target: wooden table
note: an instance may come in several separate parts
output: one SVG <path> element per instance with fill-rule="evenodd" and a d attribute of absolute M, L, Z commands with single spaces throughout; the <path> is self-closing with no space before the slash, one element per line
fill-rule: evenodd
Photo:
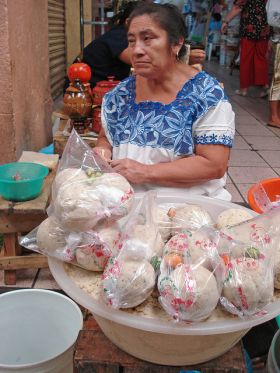
<path fill-rule="evenodd" d="M 68 137 L 63 134 L 63 131 L 58 130 L 54 135 L 53 139 L 54 143 L 54 153 L 59 155 L 61 157 L 63 153 L 65 147 L 68 140 Z M 82 138 L 91 148 L 95 147 L 97 140 L 97 138 L 93 137 L 82 137 Z"/>
<path fill-rule="evenodd" d="M 29 268 L 40 268 L 48 266 L 47 259 L 45 256 L 38 254 L 22 255 L 22 250 L 18 243 L 18 233 L 28 233 L 42 222 L 47 217 L 46 210 L 50 200 L 52 183 L 55 176 L 55 171 L 51 171 L 44 181 L 42 192 L 36 199 L 24 202 L 17 202 L 17 203 L 5 200 L 0 197 L 0 233 L 4 233 L 4 256 L 0 256 L 0 270 L 4 270 L 4 281 L 6 285 L 16 285 L 16 269 Z"/>
<path fill-rule="evenodd" d="M 87 373 L 91 372 L 100 373 L 155 373 L 175 373 L 191 371 L 197 371 L 205 373 L 246 373 L 246 366 L 241 341 L 225 354 L 208 362 L 193 366 L 176 367 L 159 365 L 143 361 L 128 354 L 121 350 L 110 341 L 103 333 L 91 315 L 86 320 L 84 324 L 84 329 L 80 331 L 75 347 L 74 356 L 74 373 Z"/>

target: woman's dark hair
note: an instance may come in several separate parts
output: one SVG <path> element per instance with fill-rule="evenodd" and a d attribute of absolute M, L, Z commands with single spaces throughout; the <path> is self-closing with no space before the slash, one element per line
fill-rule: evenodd
<path fill-rule="evenodd" d="M 171 4 L 144 3 L 141 3 L 134 9 L 128 19 L 128 28 L 132 20 L 136 17 L 144 15 L 149 15 L 161 28 L 167 32 L 169 42 L 170 46 L 178 44 L 178 43 L 181 38 L 185 39 L 187 35 L 187 31 L 184 19 L 181 13 L 177 7 Z M 183 43 L 183 45 L 179 52 L 179 59 L 184 57 L 187 51 L 186 47 Z"/>
<path fill-rule="evenodd" d="M 137 1 L 130 1 L 128 2 L 124 2 L 117 13 L 110 19 L 109 24 L 110 27 L 117 25 L 124 25 L 129 17 L 133 10 L 137 7 L 138 3 Z"/>

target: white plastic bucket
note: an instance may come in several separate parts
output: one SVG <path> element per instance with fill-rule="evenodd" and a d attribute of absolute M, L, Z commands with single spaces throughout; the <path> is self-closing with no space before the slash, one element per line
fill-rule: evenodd
<path fill-rule="evenodd" d="M 74 344 L 77 338 L 79 330 L 82 328 L 83 322 L 82 314 L 77 304 L 67 297 L 53 291 L 37 289 L 25 289 L 8 292 L 0 295 L 0 373 L 14 372 L 43 373 L 68 373 L 73 372 L 73 356 Z"/>
<path fill-rule="evenodd" d="M 267 361 L 267 373 L 279 373 L 280 371 L 280 330 L 278 330 L 275 334 L 272 341 L 269 351 Z"/>

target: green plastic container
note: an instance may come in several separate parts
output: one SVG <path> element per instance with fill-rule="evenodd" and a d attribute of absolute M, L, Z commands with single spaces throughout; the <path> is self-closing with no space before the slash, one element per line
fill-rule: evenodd
<path fill-rule="evenodd" d="M 34 163 L 22 162 L 16 162 L 0 165 L 0 194 L 4 199 L 12 201 L 25 201 L 33 199 L 37 197 L 41 193 L 44 179 L 48 174 L 49 171 L 48 168 L 42 165 Z"/>

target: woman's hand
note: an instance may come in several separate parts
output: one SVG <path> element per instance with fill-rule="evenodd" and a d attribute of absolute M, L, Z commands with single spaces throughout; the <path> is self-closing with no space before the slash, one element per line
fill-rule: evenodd
<path fill-rule="evenodd" d="M 146 165 L 131 159 L 125 158 L 126 159 L 113 160 L 110 164 L 114 171 L 117 172 L 126 178 L 130 183 L 134 184 L 138 184 L 145 183 L 146 181 L 147 171 L 148 165 Z"/>
<path fill-rule="evenodd" d="M 204 50 L 200 49 L 194 49 L 190 51 L 189 62 L 190 65 L 198 64 L 202 64 L 204 61 L 206 57 L 206 54 Z"/>
<path fill-rule="evenodd" d="M 221 34 L 225 34 L 227 31 L 228 27 L 228 23 L 227 22 L 223 22 L 221 28 Z"/>
<path fill-rule="evenodd" d="M 108 149 L 107 149 L 100 147 L 94 147 L 93 150 L 93 152 L 97 153 L 101 158 L 107 162 L 110 162 L 111 160 L 112 152 Z"/>

